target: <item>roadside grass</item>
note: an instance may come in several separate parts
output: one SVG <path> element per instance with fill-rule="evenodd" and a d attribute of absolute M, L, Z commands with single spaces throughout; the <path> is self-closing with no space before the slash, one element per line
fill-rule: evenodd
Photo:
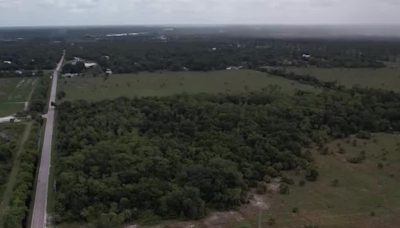
<path fill-rule="evenodd" d="M 25 129 L 20 139 L 19 138 L 18 148 L 14 155 L 12 169 L 9 175 L 8 180 L 6 184 L 5 190 L 2 194 L 2 199 L 0 207 L 0 227 L 3 227 L 3 217 L 2 217 L 7 209 L 10 203 L 14 187 L 17 180 L 16 179 L 19 170 L 20 164 L 20 156 L 22 153 L 24 149 L 24 145 L 30 134 L 32 126 L 32 122 L 24 122 L 18 124 L 25 125 Z"/>
<path fill-rule="evenodd" d="M 51 217 L 53 213 L 54 214 L 55 210 L 56 194 L 55 184 L 56 178 L 57 156 L 57 146 L 58 126 L 58 122 L 54 121 L 54 126 L 52 140 L 51 161 L 50 171 L 49 180 L 49 184 L 47 204 L 47 212 L 49 216 L 47 217 Z M 55 120 L 57 120 L 58 113 L 55 110 L 54 116 Z"/>
<path fill-rule="evenodd" d="M 400 147 L 396 145 L 400 142 L 400 136 L 385 134 L 376 134 L 377 144 L 370 140 L 357 139 L 358 144 L 356 148 L 344 140 L 337 140 L 327 145 L 334 154 L 328 155 L 321 155 L 314 150 L 316 162 L 319 168 L 320 176 L 318 181 L 313 183 L 309 182 L 303 187 L 299 187 L 298 182 L 304 177 L 304 173 L 298 176 L 291 172 L 291 176 L 295 179 L 295 185 L 291 186 L 291 193 L 286 196 L 275 194 L 271 195 L 271 209 L 264 212 L 262 221 L 265 227 L 271 217 L 276 220 L 274 227 L 284 228 L 289 227 L 303 227 L 307 225 L 315 225 L 326 228 L 345 228 L 362 227 L 366 228 L 381 227 L 397 227 L 400 222 L 398 215 L 400 211 L 400 176 L 398 172 L 400 168 Z M 346 160 L 360 155 L 360 151 L 366 151 L 366 160 L 361 164 L 351 164 Z M 339 154 L 338 142 L 345 150 L 347 154 Z M 294 207 L 299 208 L 299 213 L 292 213 Z M 334 188 L 333 183 L 336 178 L 339 184 Z M 382 169 L 378 168 L 378 164 L 384 162 Z M 255 217 L 251 220 L 259 220 Z"/>
<path fill-rule="evenodd" d="M 42 129 L 40 133 L 41 134 L 40 138 L 41 137 L 40 147 L 38 149 L 38 153 L 39 155 L 37 159 L 38 159 L 36 171 L 34 181 L 34 185 L 32 191 L 30 203 L 29 207 L 29 211 L 27 216 L 26 227 L 31 227 L 32 215 L 34 207 L 35 198 L 36 194 L 37 183 L 40 167 L 41 158 L 42 150 L 44 139 L 44 132 L 46 128 L 47 120 L 45 119 L 43 119 L 43 123 L 41 127 L 41 129 Z"/>
<path fill-rule="evenodd" d="M 310 91 L 320 91 L 316 88 L 287 79 L 266 74 L 261 72 L 249 70 L 239 70 L 235 71 L 194 72 L 173 72 L 151 73 L 127 74 L 111 75 L 106 81 L 104 77 L 93 77 L 87 76 L 82 78 L 62 79 L 59 80 L 59 91 L 63 91 L 67 93 L 66 100 L 84 99 L 92 101 L 96 101 L 104 99 L 113 99 L 122 96 L 132 97 L 151 96 L 166 96 L 184 92 L 193 94 L 198 93 L 236 93 L 260 90 L 271 85 L 277 85 L 281 87 L 283 92 L 292 93 L 299 89 Z"/>
<path fill-rule="evenodd" d="M 23 103 L 0 103 L 0 117 L 3 117 L 12 115 L 16 113 L 24 110 L 25 104 Z"/>
<path fill-rule="evenodd" d="M 349 88 L 356 85 L 360 85 L 362 87 L 367 87 L 379 89 L 385 89 L 400 92 L 400 68 L 380 68 L 376 69 L 370 68 L 308 68 L 299 68 L 291 67 L 287 70 L 302 74 L 309 74 L 323 81 L 333 81 L 337 80 L 339 84 L 343 85 Z"/>

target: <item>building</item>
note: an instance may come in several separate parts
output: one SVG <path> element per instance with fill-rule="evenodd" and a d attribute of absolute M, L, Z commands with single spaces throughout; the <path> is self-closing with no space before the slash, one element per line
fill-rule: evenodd
<path fill-rule="evenodd" d="M 97 63 L 91 62 L 85 62 L 84 64 L 86 68 L 93 68 L 97 66 Z"/>
<path fill-rule="evenodd" d="M 311 55 L 309 54 L 303 54 L 302 56 L 303 58 L 307 58 L 307 59 L 311 57 Z"/>
<path fill-rule="evenodd" d="M 112 70 L 111 69 L 107 69 L 106 71 L 106 75 L 110 75 L 113 74 Z"/>
<path fill-rule="evenodd" d="M 12 62 L 10 61 L 5 61 L 2 63 L 7 64 L 12 64 Z"/>

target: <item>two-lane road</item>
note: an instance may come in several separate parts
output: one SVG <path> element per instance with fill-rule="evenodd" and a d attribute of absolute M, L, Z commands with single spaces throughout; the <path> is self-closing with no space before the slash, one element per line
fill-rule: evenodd
<path fill-rule="evenodd" d="M 52 102 L 55 102 L 56 98 L 57 82 L 59 73 L 63 63 L 65 55 L 65 52 L 54 72 L 52 79 L 52 84 L 50 97 L 48 107 L 49 107 L 47 115 L 46 113 L 47 120 L 44 138 L 39 171 L 35 196 L 34 208 L 33 211 L 31 224 L 31 228 L 45 228 L 46 226 L 47 199 L 49 183 L 49 179 L 51 160 L 52 138 L 53 134 L 54 116 L 54 107 L 50 106 Z"/>

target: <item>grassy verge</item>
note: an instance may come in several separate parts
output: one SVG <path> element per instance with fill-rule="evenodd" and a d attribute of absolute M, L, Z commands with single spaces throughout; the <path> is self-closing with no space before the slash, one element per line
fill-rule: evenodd
<path fill-rule="evenodd" d="M 46 127 L 47 120 L 45 119 L 43 119 L 43 123 L 41 127 L 42 128 L 41 133 L 41 140 L 39 149 L 38 154 L 39 154 L 38 159 L 38 161 L 35 175 L 33 188 L 31 196 L 31 201 L 29 207 L 28 215 L 27 218 L 27 222 L 26 227 L 30 228 L 31 224 L 32 216 L 34 205 L 36 192 L 37 182 L 40 166 L 41 157 L 42 147 L 43 147 L 44 135 Z"/>
<path fill-rule="evenodd" d="M 49 188 L 48 192 L 47 209 L 47 213 L 51 216 L 55 211 L 55 206 L 56 192 L 55 185 L 54 185 L 56 180 L 57 154 L 56 149 L 57 147 L 56 142 L 58 133 L 57 129 L 58 127 L 57 120 L 57 116 L 58 114 L 56 110 L 53 117 L 55 118 L 54 125 L 52 141 L 51 162 L 50 172 L 49 179 Z"/>

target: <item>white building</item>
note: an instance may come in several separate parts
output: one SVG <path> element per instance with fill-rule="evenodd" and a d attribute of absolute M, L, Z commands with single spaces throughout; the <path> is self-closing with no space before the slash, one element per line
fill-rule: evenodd
<path fill-rule="evenodd" d="M 4 64 L 12 64 L 12 62 L 10 61 L 4 61 Z"/>
<path fill-rule="evenodd" d="M 93 68 L 98 65 L 96 64 L 98 63 L 90 62 L 85 62 L 84 64 L 86 68 Z"/>
<path fill-rule="evenodd" d="M 305 58 L 310 58 L 312 56 L 308 54 L 303 54 L 302 57 Z"/>
<path fill-rule="evenodd" d="M 108 75 L 114 74 L 113 73 L 111 69 L 107 69 L 106 72 L 107 76 Z"/>

